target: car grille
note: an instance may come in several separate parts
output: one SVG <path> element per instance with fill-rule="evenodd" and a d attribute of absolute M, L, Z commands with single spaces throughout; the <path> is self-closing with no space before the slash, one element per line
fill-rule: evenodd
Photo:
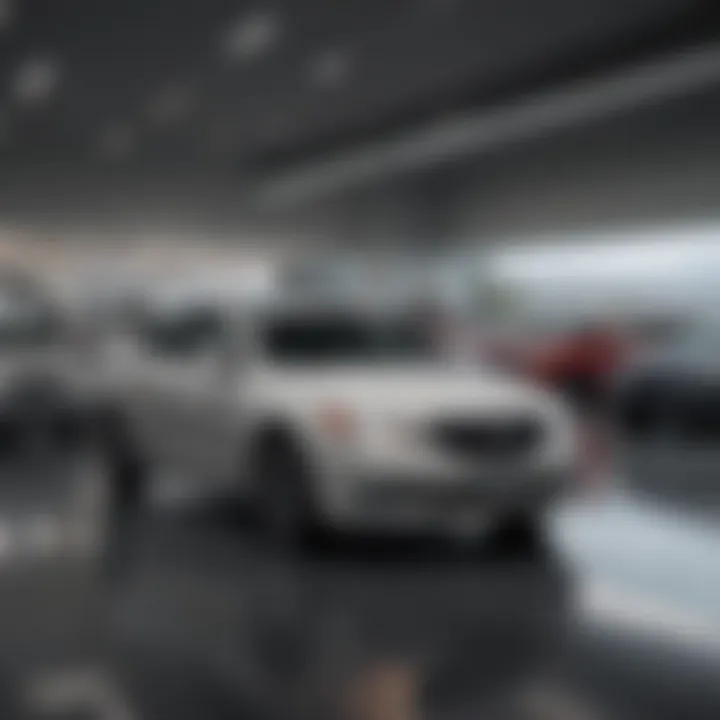
<path fill-rule="evenodd" d="M 481 461 L 506 461 L 521 460 L 537 448 L 542 438 L 542 425 L 537 419 L 527 418 L 497 420 L 483 419 L 449 419 L 435 422 L 432 428 L 432 433 L 436 444 L 445 451 L 465 459 Z"/>

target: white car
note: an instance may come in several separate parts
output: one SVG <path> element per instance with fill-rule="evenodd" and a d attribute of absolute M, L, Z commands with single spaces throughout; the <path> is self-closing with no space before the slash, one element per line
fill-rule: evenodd
<path fill-rule="evenodd" d="M 264 527 L 271 536 L 295 541 L 317 525 L 342 528 L 469 531 L 519 521 L 530 528 L 573 480 L 575 446 L 571 418 L 554 397 L 527 383 L 455 364 L 436 349 L 418 319 L 402 311 L 351 303 L 269 302 L 238 301 L 235 293 L 215 290 L 162 293 L 148 305 L 134 337 L 124 337 L 108 355 L 106 369 L 112 399 L 111 446 L 120 477 L 137 479 L 151 468 L 202 483 L 207 488 L 230 489 L 251 497 Z"/>
<path fill-rule="evenodd" d="M 76 331 L 54 299 L 31 278 L 17 274 L 0 274 L 0 462 L 32 458 L 44 451 L 66 450 L 77 445 L 86 423 L 85 414 L 89 405 L 88 396 L 78 382 L 77 371 L 82 351 L 77 345 Z"/>

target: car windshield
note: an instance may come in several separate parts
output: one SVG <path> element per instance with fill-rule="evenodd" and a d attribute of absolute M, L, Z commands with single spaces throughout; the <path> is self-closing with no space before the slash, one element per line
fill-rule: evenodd
<path fill-rule="evenodd" d="M 437 357 L 438 353 L 429 328 L 419 321 L 412 319 L 384 319 L 345 314 L 322 314 L 305 316 L 295 315 L 269 317 L 261 332 L 263 345 L 268 356 L 275 361 L 287 363 L 367 362 L 406 360 L 429 360 Z"/>

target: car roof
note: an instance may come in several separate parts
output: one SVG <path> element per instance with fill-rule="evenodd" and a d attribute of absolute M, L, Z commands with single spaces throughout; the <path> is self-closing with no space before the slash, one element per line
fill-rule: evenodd
<path fill-rule="evenodd" d="M 410 283 L 397 282 L 397 276 L 388 273 L 380 282 L 375 283 L 363 274 L 362 268 L 357 270 L 344 265 L 337 274 L 319 265 L 316 272 L 294 273 L 295 268 L 284 266 L 264 266 L 226 272 L 200 273 L 154 285 L 146 295 L 154 307 L 174 307 L 206 302 L 219 303 L 246 308 L 251 311 L 286 312 L 325 312 L 331 309 L 347 312 L 374 313 L 383 310 L 398 310 L 404 307 L 417 307 L 422 305 L 422 293 L 411 289 Z"/>
<path fill-rule="evenodd" d="M 181 304 L 197 302 L 205 300 L 232 304 L 243 302 L 257 301 L 270 296 L 274 290 L 273 274 L 265 268 L 250 268 L 244 271 L 235 270 L 227 272 L 198 273 L 165 281 L 155 282 L 151 288 L 147 288 L 144 294 L 153 304 Z"/>

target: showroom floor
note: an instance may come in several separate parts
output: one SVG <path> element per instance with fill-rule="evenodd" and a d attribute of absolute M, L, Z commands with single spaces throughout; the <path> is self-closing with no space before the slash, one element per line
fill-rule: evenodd
<path fill-rule="evenodd" d="M 720 711 L 720 525 L 704 510 L 625 487 L 615 487 L 563 505 L 553 517 L 551 546 L 531 555 L 480 555 L 438 542 L 344 541 L 300 559 L 278 558 L 260 550 L 238 511 L 160 492 L 152 506 L 125 521 L 109 559 L 103 566 L 77 543 L 59 541 L 57 517 L 76 529 L 80 519 L 70 520 L 78 479 L 54 466 L 7 471 L 2 493 L 0 601 L 0 678 L 7 717 L 212 718 L 255 717 L 337 717 L 372 677 L 394 677 L 418 716 L 444 718 L 507 717 L 508 707 L 527 718 L 717 718 Z"/>

